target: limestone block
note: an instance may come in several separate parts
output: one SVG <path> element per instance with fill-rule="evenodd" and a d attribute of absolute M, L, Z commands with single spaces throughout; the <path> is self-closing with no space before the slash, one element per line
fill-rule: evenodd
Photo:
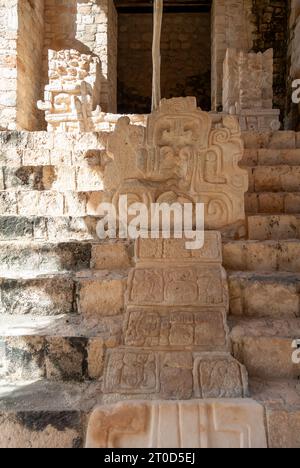
<path fill-rule="evenodd" d="M 79 381 L 83 379 L 85 371 L 86 347 L 87 338 L 77 338 L 49 337 L 48 336 L 47 341 L 45 356 L 46 375 L 48 380 L 65 381 Z"/>
<path fill-rule="evenodd" d="M 82 313 L 85 318 L 97 318 L 105 316 L 110 316 L 122 314 L 124 311 L 124 296 L 126 284 L 126 279 L 122 276 L 114 274 L 115 275 L 110 275 L 104 272 L 102 276 L 98 275 L 98 278 L 90 279 L 84 279 L 80 280 L 79 293 L 79 302 L 78 306 L 80 313 Z"/>
<path fill-rule="evenodd" d="M 228 354 L 224 353 L 210 353 L 196 354 L 186 351 L 172 351 L 162 352 L 144 349 L 124 348 L 119 348 L 108 353 L 105 366 L 104 389 L 105 394 L 124 395 L 134 398 L 138 395 L 146 398 L 179 399 L 189 399 L 193 396 L 203 398 L 221 398 L 225 397 L 232 398 L 245 398 L 248 393 L 248 382 L 247 373 L 244 367 Z"/>
<path fill-rule="evenodd" d="M 279 130 L 281 125 L 279 120 L 280 114 L 280 110 L 273 110 L 273 49 L 269 49 L 263 53 L 250 53 L 246 50 L 229 48 L 227 49 L 223 67 L 223 111 L 230 114 L 237 115 L 242 131 L 262 132 L 271 130 L 275 131 Z"/>
<path fill-rule="evenodd" d="M 224 351 L 227 347 L 227 343 L 226 314 L 224 310 L 197 311 L 190 309 L 174 309 L 170 311 L 152 308 L 150 309 L 139 307 L 140 308 L 129 307 L 127 310 L 124 330 L 125 336 L 125 346 L 142 347 L 149 347 L 174 349 L 178 347 L 200 349 L 207 351 Z"/>
<path fill-rule="evenodd" d="M 45 88 L 45 95 L 44 102 L 38 101 L 38 108 L 45 111 L 45 116 L 48 126 L 48 131 L 67 131 L 74 132 L 82 131 L 86 132 L 94 130 L 95 124 L 102 120 L 101 111 L 99 104 L 100 90 L 100 63 L 98 58 L 91 55 L 81 54 L 75 50 L 63 50 L 59 51 L 49 50 L 49 83 Z"/>
<path fill-rule="evenodd" d="M 155 305 L 176 307 L 185 306 L 206 307 L 215 306 L 227 308 L 228 303 L 226 273 L 220 266 L 210 266 L 196 266 L 157 268 L 148 268 L 139 267 L 132 271 L 129 277 L 128 296 L 128 305 L 141 306 Z"/>
<path fill-rule="evenodd" d="M 150 210 L 150 203 L 193 203 L 204 203 L 205 225 L 207 229 L 218 229 L 245 220 L 244 203 L 244 194 L 248 188 L 247 172 L 237 166 L 243 155 L 243 145 L 237 120 L 232 116 L 225 116 L 218 128 L 213 128 L 211 116 L 197 108 L 195 98 L 177 98 L 161 101 L 159 109 L 148 117 L 146 127 L 130 125 L 130 119 L 126 117 L 120 119 L 113 134 L 108 139 L 108 158 L 103 167 L 103 190 L 115 192 L 113 200 L 117 210 L 120 195 L 128 195 L 129 206 L 135 202 L 143 202 Z"/>
<path fill-rule="evenodd" d="M 126 269 L 130 267 L 131 263 L 129 253 L 129 247 L 125 243 L 121 242 L 112 242 L 108 243 L 102 243 L 97 245 L 93 245 L 92 250 L 92 261 L 91 267 L 97 270 L 115 270 Z"/>
<path fill-rule="evenodd" d="M 241 448 L 267 448 L 267 443 L 264 422 L 264 412 L 263 407 L 251 400 L 225 400 L 219 401 L 211 400 L 182 402 L 123 402 L 116 405 L 99 407 L 94 410 L 89 421 L 86 443 L 86 448 Z"/>
<path fill-rule="evenodd" d="M 139 239 L 136 243 L 136 249 L 135 256 L 137 262 L 144 261 L 142 262 L 160 261 L 163 263 L 172 261 L 178 263 L 178 262 L 199 263 L 222 263 L 222 259 L 221 236 L 219 232 L 207 231 L 206 230 L 204 238 L 205 242 L 203 248 L 195 250 L 190 250 L 186 249 L 186 239 Z"/>
<path fill-rule="evenodd" d="M 41 449 L 58 448 L 77 448 L 81 446 L 82 442 L 82 421 L 80 412 L 72 411 L 59 411 L 55 412 L 41 411 L 27 411 L 14 412 L 0 412 L 0 424 L 2 428 L 0 439 L 0 448 L 26 448 L 30 449 L 35 448 Z"/>

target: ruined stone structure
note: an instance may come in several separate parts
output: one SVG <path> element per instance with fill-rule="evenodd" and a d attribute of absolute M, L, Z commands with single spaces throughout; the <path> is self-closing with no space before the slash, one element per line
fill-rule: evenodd
<path fill-rule="evenodd" d="M 129 0 L 0 0 L 0 447 L 175 448 L 281 448 L 300 447 L 300 353 L 296 346 L 300 336 L 299 282 L 300 278 L 300 155 L 299 106 L 291 100 L 293 80 L 300 78 L 299 1 L 258 0 L 166 0 L 161 32 L 159 17 L 155 23 L 154 58 L 156 72 L 152 75 L 153 4 L 149 1 Z M 169 207 L 191 205 L 191 229 L 195 228 L 197 203 L 204 203 L 204 247 L 190 250 L 187 238 L 162 238 L 163 224 L 158 223 L 156 235 L 149 237 L 150 223 L 142 225 L 142 239 L 121 238 L 117 229 L 112 239 L 99 239 L 99 222 L 103 217 L 101 202 L 110 203 L 121 220 L 120 198 L 126 194 L 130 209 L 143 202 L 149 215 L 154 202 Z"/>

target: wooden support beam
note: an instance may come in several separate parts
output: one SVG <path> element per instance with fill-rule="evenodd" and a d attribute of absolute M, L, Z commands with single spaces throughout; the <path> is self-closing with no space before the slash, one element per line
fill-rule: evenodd
<path fill-rule="evenodd" d="M 162 28 L 163 6 L 163 0 L 154 0 L 154 15 L 153 44 L 152 50 L 153 66 L 153 73 L 152 96 L 152 111 L 156 110 L 159 106 L 161 98 L 161 32 Z"/>

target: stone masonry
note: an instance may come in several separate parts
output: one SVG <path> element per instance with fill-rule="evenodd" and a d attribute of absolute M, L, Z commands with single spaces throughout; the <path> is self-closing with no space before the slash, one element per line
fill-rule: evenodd
<path fill-rule="evenodd" d="M 300 448 L 300 163 L 299 104 L 291 101 L 294 80 L 299 78 L 299 1 L 213 0 L 209 2 L 164 0 L 165 8 L 162 35 L 162 99 L 150 113 L 131 114 L 133 109 L 144 113 L 152 98 L 146 84 L 153 68 L 142 55 L 150 52 L 152 39 L 152 2 L 135 0 L 0 0 L 0 448 L 9 448 L 267 448 Z M 148 216 L 158 204 L 171 213 L 172 229 L 182 228 L 182 209 L 188 207 L 189 230 L 182 236 L 166 236 L 165 218 L 158 215 L 153 225 Z M 103 239 L 103 202 L 115 213 L 119 226 Z M 127 233 L 134 221 L 141 231 L 138 240 Z M 126 221 L 120 200 L 126 195 L 129 211 Z M 199 203 L 203 203 L 204 225 L 199 224 Z M 145 218 L 133 216 L 142 202 Z M 203 98 L 208 111 L 199 108 L 196 101 Z"/>

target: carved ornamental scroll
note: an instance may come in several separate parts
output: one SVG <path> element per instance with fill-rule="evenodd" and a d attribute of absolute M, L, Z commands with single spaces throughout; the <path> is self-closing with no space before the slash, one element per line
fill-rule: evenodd
<path fill-rule="evenodd" d="M 108 148 L 109 161 L 107 161 L 104 170 L 104 186 L 106 190 L 113 192 L 116 205 L 120 195 L 127 195 L 132 202 L 155 203 L 175 203 L 205 203 L 205 229 L 219 229 L 245 220 L 244 195 L 248 188 L 248 174 L 238 166 L 243 154 L 243 146 L 239 126 L 235 117 L 227 116 L 223 118 L 223 123 L 217 128 L 213 128 L 211 116 L 197 108 L 195 97 L 162 100 L 158 109 L 149 115 L 146 128 L 130 125 L 129 117 L 120 118 L 113 134 L 109 137 Z"/>

